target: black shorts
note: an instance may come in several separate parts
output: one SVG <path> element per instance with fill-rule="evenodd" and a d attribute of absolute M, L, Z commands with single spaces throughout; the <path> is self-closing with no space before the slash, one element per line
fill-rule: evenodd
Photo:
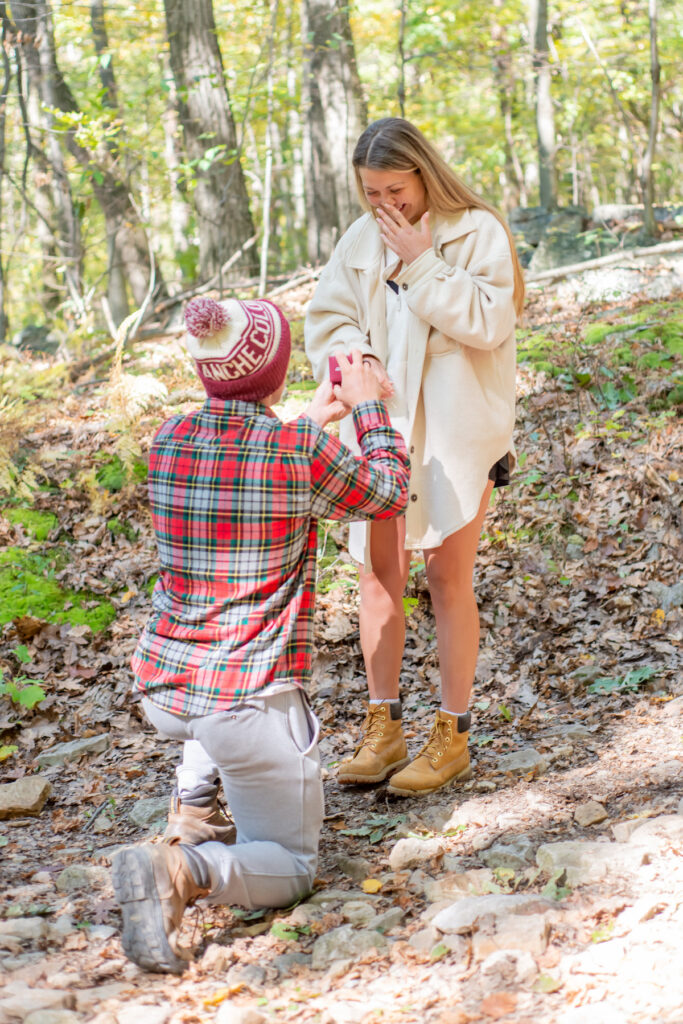
<path fill-rule="evenodd" d="M 488 479 L 494 481 L 494 488 L 504 487 L 510 484 L 509 460 L 508 453 L 503 458 L 499 459 L 494 465 L 489 472 Z"/>

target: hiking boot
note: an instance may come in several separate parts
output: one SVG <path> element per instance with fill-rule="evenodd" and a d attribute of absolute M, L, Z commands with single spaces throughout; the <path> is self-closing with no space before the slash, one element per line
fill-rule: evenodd
<path fill-rule="evenodd" d="M 415 759 L 405 768 L 393 776 L 388 787 L 389 792 L 404 796 L 413 796 L 429 794 L 457 780 L 463 781 L 471 777 L 470 761 L 467 746 L 471 715 L 469 714 L 455 716 L 447 714 L 439 709 L 436 713 L 436 718 L 427 741 Z"/>
<path fill-rule="evenodd" d="M 338 770 L 338 781 L 341 785 L 371 783 L 379 783 L 408 763 L 407 749 L 401 722 L 402 711 L 400 701 L 387 701 L 377 704 L 368 704 L 367 714 L 362 726 L 362 739 L 353 756 L 342 763 Z"/>
<path fill-rule="evenodd" d="M 189 845 L 197 845 L 205 842 L 214 841 L 232 845 L 236 840 L 236 828 L 233 822 L 224 816 L 219 809 L 216 797 L 208 806 L 199 807 L 181 803 L 179 799 L 177 789 L 174 789 L 170 799 L 167 828 L 164 833 L 164 840 L 168 842 L 177 842 Z"/>
<path fill-rule="evenodd" d="M 115 895 L 121 909 L 123 920 L 122 944 L 126 955 L 139 966 L 147 971 L 182 973 L 191 958 L 190 952 L 177 946 L 177 934 L 185 909 L 193 904 L 198 897 L 207 895 L 209 891 L 196 883 L 184 853 L 179 845 L 145 843 L 123 849 L 115 854 L 112 860 L 112 878 Z"/>

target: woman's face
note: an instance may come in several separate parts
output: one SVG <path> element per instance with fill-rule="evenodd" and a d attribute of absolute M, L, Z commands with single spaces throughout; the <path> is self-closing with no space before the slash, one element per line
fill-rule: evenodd
<path fill-rule="evenodd" d="M 378 170 L 360 167 L 359 172 L 364 193 L 369 203 L 374 207 L 395 207 L 412 224 L 416 223 L 426 211 L 428 207 L 426 191 L 420 174 L 414 170 L 406 171 Z"/>

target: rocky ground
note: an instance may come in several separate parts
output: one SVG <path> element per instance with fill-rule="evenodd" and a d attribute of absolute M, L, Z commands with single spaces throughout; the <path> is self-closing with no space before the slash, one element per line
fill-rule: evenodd
<path fill-rule="evenodd" d="M 41 547 L 68 546 L 69 558 L 59 571 L 62 584 L 108 596 L 118 613 L 107 630 L 22 616 L 3 626 L 0 660 L 5 677 L 39 679 L 49 695 L 32 709 L 2 706 L 2 780 L 0 784 L 0 1022 L 118 1024 L 257 1024 L 262 1021 L 457 1023 L 500 1020 L 517 1024 L 682 1024 L 680 953 L 683 925 L 683 729 L 680 424 L 670 406 L 671 368 L 641 327 L 628 336 L 637 360 L 616 406 L 605 387 L 590 391 L 582 373 L 614 372 L 614 346 L 624 343 L 623 319 L 643 309 L 641 300 L 585 310 L 546 290 L 530 300 L 530 329 L 547 338 L 546 355 L 562 364 L 563 375 L 520 361 L 518 448 L 523 457 L 512 489 L 498 496 L 487 521 L 475 581 L 481 609 L 482 645 L 473 700 L 473 781 L 420 800 L 390 798 L 385 787 L 340 789 L 335 766 L 357 741 L 365 687 L 357 637 L 357 590 L 342 531 L 329 523 L 322 528 L 313 702 L 321 723 L 327 813 L 315 893 L 294 908 L 268 913 L 198 907 L 187 914 L 183 937 L 196 958 L 182 978 L 146 974 L 124 959 L 108 870 L 113 850 L 161 832 L 178 748 L 153 736 L 130 697 L 129 656 L 148 608 L 147 583 L 155 570 L 142 483 L 100 495 L 84 482 L 113 436 L 106 424 L 106 387 L 77 390 L 26 428 L 23 449 L 43 467 L 54 488 L 43 500 L 61 524 Z M 439 680 L 434 628 L 422 564 L 416 559 L 407 593 L 408 635 L 401 683 L 409 746 L 419 750 L 438 701 Z M 186 378 L 173 363 L 166 401 L 135 428 L 143 453 L 157 421 L 188 400 Z M 31 550 L 37 546 L 27 531 L 5 517 L 0 523 L 6 543 Z M 596 318 L 617 331 L 589 350 L 579 340 Z M 151 366 L 162 363 L 161 347 L 150 346 L 143 355 Z M 648 306 L 648 325 L 667 315 Z M 288 297 L 290 316 L 306 298 Z"/>

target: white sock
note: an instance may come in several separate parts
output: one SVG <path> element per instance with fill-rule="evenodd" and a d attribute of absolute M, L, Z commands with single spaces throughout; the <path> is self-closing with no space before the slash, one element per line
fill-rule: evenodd
<path fill-rule="evenodd" d="M 440 709 L 443 714 L 446 714 L 452 717 L 458 717 L 467 713 L 467 711 L 462 712 L 458 712 L 452 711 L 441 705 Z"/>

